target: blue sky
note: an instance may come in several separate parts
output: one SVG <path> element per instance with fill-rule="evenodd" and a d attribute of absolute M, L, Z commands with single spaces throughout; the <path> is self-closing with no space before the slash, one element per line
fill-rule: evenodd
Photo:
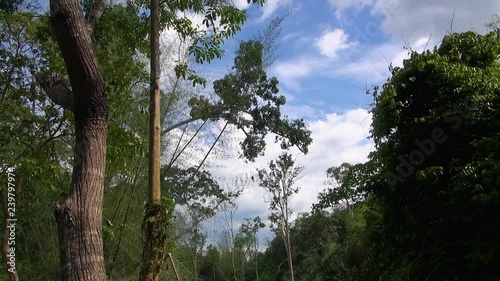
<path fill-rule="evenodd" d="M 233 0 L 238 8 L 248 8 L 249 19 L 237 36 L 225 44 L 226 56 L 220 61 L 205 65 L 200 68 L 216 78 L 228 72 L 232 62 L 233 54 L 239 41 L 251 38 L 258 30 L 264 28 L 273 17 L 291 14 L 283 21 L 281 36 L 277 39 L 279 57 L 268 70 L 269 74 L 277 77 L 280 82 L 280 92 L 288 98 L 283 112 L 293 118 L 304 117 L 312 133 L 313 143 L 308 154 L 303 156 L 296 148 L 290 151 L 296 158 L 298 164 L 306 166 L 298 185 L 302 189 L 292 200 L 292 207 L 295 213 L 310 211 L 312 203 L 316 202 L 318 193 L 325 188 L 324 183 L 327 168 L 346 162 L 355 163 L 365 161 L 373 146 L 372 142 L 368 139 L 371 121 L 369 112 L 371 97 L 365 93 L 376 85 L 382 85 L 389 76 L 388 65 L 401 66 L 408 53 L 404 46 L 420 52 L 438 45 L 443 36 L 450 31 L 476 30 L 481 33 L 486 32 L 485 24 L 495 13 L 500 14 L 500 1 L 496 0 L 329 0 L 268 0 L 264 7 L 250 6 L 243 0 Z M 239 136 L 236 131 L 226 142 L 234 145 L 224 146 L 226 157 L 213 156 L 205 167 L 223 182 L 228 179 L 254 173 L 256 168 L 266 167 L 268 161 L 276 158 L 282 152 L 269 135 L 266 155 L 251 163 L 246 163 L 236 157 Z M 235 229 L 244 217 L 260 216 L 267 219 L 268 212 L 263 190 L 250 182 L 238 202 L 239 207 L 235 217 Z M 221 229 L 223 215 L 206 225 L 208 230 Z M 271 236 L 268 229 L 261 233 L 262 241 Z M 233 157 L 227 157 L 228 146 L 235 149 Z"/>
<path fill-rule="evenodd" d="M 229 41 L 226 45 L 227 56 L 223 61 L 215 64 L 229 66 L 233 51 L 237 46 L 237 41 L 250 38 L 259 30 L 263 29 L 273 18 L 289 14 L 282 23 L 281 35 L 278 39 L 276 52 L 278 59 L 269 70 L 270 74 L 278 77 L 281 85 L 280 90 L 287 98 L 289 105 L 303 108 L 308 113 L 314 112 L 313 116 L 305 115 L 305 119 L 313 119 L 328 112 L 339 112 L 351 108 L 369 108 L 370 98 L 365 95 L 367 89 L 373 85 L 373 81 L 342 74 L 341 66 L 346 62 L 360 56 L 368 50 L 382 43 L 389 36 L 380 32 L 379 36 L 367 36 L 363 30 L 367 18 L 373 21 L 370 26 L 379 30 L 382 22 L 380 17 L 368 18 L 370 11 L 367 7 L 359 9 L 351 8 L 346 10 L 342 17 L 349 17 L 349 20 L 340 20 L 335 17 L 333 7 L 326 1 L 302 1 L 298 3 L 291 1 L 280 1 L 275 11 L 264 13 L 267 9 L 251 6 L 248 11 L 249 20 L 234 40 Z M 299 117 L 298 113 L 288 112 L 293 116 Z M 379 70 L 387 72 L 387 65 Z"/>
<path fill-rule="evenodd" d="M 389 62 L 399 66 L 406 53 L 402 46 L 408 45 L 419 51 L 436 44 L 450 27 L 453 18 L 453 30 L 460 31 L 473 29 L 484 32 L 484 24 L 499 7 L 498 1 L 481 0 L 477 2 L 466 0 L 417 1 L 405 0 L 314 0 L 272 0 L 267 2 L 263 8 L 252 6 L 248 8 L 249 20 L 236 39 L 245 39 L 251 36 L 272 18 L 290 13 L 283 23 L 281 36 L 278 41 L 280 57 L 270 69 L 270 73 L 278 77 L 281 83 L 281 91 L 288 97 L 289 105 L 316 112 L 311 117 L 317 117 L 332 112 L 340 113 L 353 108 L 367 108 L 372 100 L 364 93 L 375 84 L 382 84 L 387 79 Z M 247 7 L 245 0 L 234 1 L 241 8 Z M 230 48 L 226 51 L 231 54 Z"/>

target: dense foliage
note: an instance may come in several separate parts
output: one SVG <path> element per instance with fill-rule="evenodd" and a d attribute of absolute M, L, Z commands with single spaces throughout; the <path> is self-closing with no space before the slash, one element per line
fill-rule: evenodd
<path fill-rule="evenodd" d="M 495 33 L 480 35 L 474 32 L 446 35 L 441 45 L 433 50 L 422 53 L 411 52 L 410 58 L 404 61 L 402 68 L 392 68 L 392 77 L 381 89 L 374 92 L 373 125 L 372 135 L 377 149 L 372 155 L 371 163 L 377 172 L 369 181 L 365 189 L 377 205 L 378 214 L 370 219 L 370 229 L 373 235 L 375 251 L 393 280 L 400 280 L 408 277 L 417 280 L 442 280 L 457 277 L 467 280 L 486 280 L 498 277 L 498 270 L 494 265 L 500 261 L 498 231 L 491 221 L 491 215 L 500 212 L 499 173 L 499 108 L 500 40 Z"/>
<path fill-rule="evenodd" d="M 267 74 L 270 44 L 257 39 L 240 42 L 235 54 L 234 64 L 228 73 L 213 83 L 213 91 L 208 97 L 200 95 L 200 88 L 192 85 L 207 83 L 190 68 L 189 63 L 209 61 L 222 56 L 221 42 L 236 33 L 247 16 L 224 1 L 210 1 L 204 26 L 215 27 L 216 18 L 229 27 L 219 34 L 192 29 L 189 19 L 177 17 L 172 8 L 203 10 L 202 1 L 168 1 L 163 3 L 163 28 L 176 28 L 189 44 L 177 65 L 165 63 L 171 70 L 162 89 L 163 131 L 162 191 L 166 195 L 165 204 L 175 207 L 170 245 L 173 262 L 183 280 L 293 280 L 346 280 L 500 280 L 500 233 L 496 217 L 500 212 L 500 41 L 496 31 L 485 35 L 469 32 L 446 35 L 439 46 L 421 53 L 411 50 L 402 67 L 390 67 L 392 75 L 384 85 L 373 90 L 371 137 L 376 147 L 365 164 L 344 163 L 325 170 L 325 188 L 310 213 L 300 213 L 292 222 L 288 201 L 299 190 L 295 184 L 302 170 L 286 152 L 270 163 L 268 169 L 259 169 L 254 183 L 267 191 L 271 226 L 261 217 L 248 218 L 236 227 L 232 221 L 214 237 L 203 223 L 226 211 L 232 219 L 236 207 L 235 200 L 252 181 L 245 179 L 231 181 L 229 189 L 210 173 L 206 160 L 229 126 L 244 133 L 240 143 L 240 156 L 251 161 L 262 155 L 266 146 L 265 137 L 270 133 L 285 151 L 294 146 L 306 154 L 313 139 L 303 119 L 291 120 L 281 113 L 286 100 L 279 92 L 278 79 Z M 52 102 L 37 81 L 36 74 L 42 72 L 51 77 L 66 76 L 66 70 L 48 17 L 23 6 L 23 1 L 0 1 L 0 179 L 6 183 L 7 168 L 15 169 L 17 183 L 15 189 L 17 204 L 16 268 L 21 280 L 57 280 L 60 273 L 57 229 L 53 217 L 54 205 L 66 196 L 72 170 L 74 133 L 73 114 Z M 93 46 L 104 77 L 109 105 L 106 170 L 103 209 L 104 260 L 108 280 L 137 280 L 141 251 L 140 239 L 147 180 L 147 63 L 148 51 L 146 2 L 130 1 L 121 5 L 109 5 L 92 33 Z M 272 227 L 275 235 L 264 249 L 258 235 L 264 227 Z M 170 261 L 163 269 L 169 281 L 175 279 Z M 2 187 L 0 195 L 4 210 L 6 190 Z M 2 225 L 6 224 L 7 214 L 2 211 Z"/>

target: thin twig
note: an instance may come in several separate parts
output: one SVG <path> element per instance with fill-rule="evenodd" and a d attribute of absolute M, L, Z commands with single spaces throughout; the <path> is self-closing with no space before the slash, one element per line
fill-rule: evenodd
<path fill-rule="evenodd" d="M 173 258 L 171 253 L 168 253 L 168 256 L 171 264 L 174 270 L 174 272 L 176 276 L 177 281 L 181 281 L 180 277 L 176 268 Z"/>

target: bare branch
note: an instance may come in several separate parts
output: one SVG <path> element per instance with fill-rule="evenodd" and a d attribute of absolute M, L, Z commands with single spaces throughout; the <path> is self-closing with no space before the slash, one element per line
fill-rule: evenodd
<path fill-rule="evenodd" d="M 52 77 L 45 73 L 39 72 L 35 74 L 36 80 L 52 101 L 63 108 L 69 110 L 73 112 L 74 108 L 74 99 L 73 94 L 70 83 L 68 78 L 64 77 Z"/>
<path fill-rule="evenodd" d="M 170 126 L 162 131 L 161 134 L 163 135 L 179 127 L 197 120 L 202 119 L 199 117 L 193 117 L 179 122 Z"/>

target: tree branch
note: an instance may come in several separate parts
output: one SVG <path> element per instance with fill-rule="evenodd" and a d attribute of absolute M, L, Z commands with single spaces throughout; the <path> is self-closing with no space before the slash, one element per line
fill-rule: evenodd
<path fill-rule="evenodd" d="M 74 108 L 74 98 L 69 79 L 62 77 L 52 77 L 45 73 L 39 72 L 35 74 L 36 80 L 52 101 L 63 108 L 69 110 L 73 112 Z"/>
<path fill-rule="evenodd" d="M 191 117 L 191 118 L 184 120 L 172 125 L 165 129 L 161 132 L 162 135 L 167 133 L 181 126 L 197 120 L 201 119 L 201 117 Z"/>
<path fill-rule="evenodd" d="M 96 0 L 92 3 L 97 5 L 91 9 L 88 15 L 88 19 L 87 19 L 90 32 L 91 35 L 97 22 L 101 17 L 105 10 L 106 6 L 107 5 L 106 0 Z"/>

